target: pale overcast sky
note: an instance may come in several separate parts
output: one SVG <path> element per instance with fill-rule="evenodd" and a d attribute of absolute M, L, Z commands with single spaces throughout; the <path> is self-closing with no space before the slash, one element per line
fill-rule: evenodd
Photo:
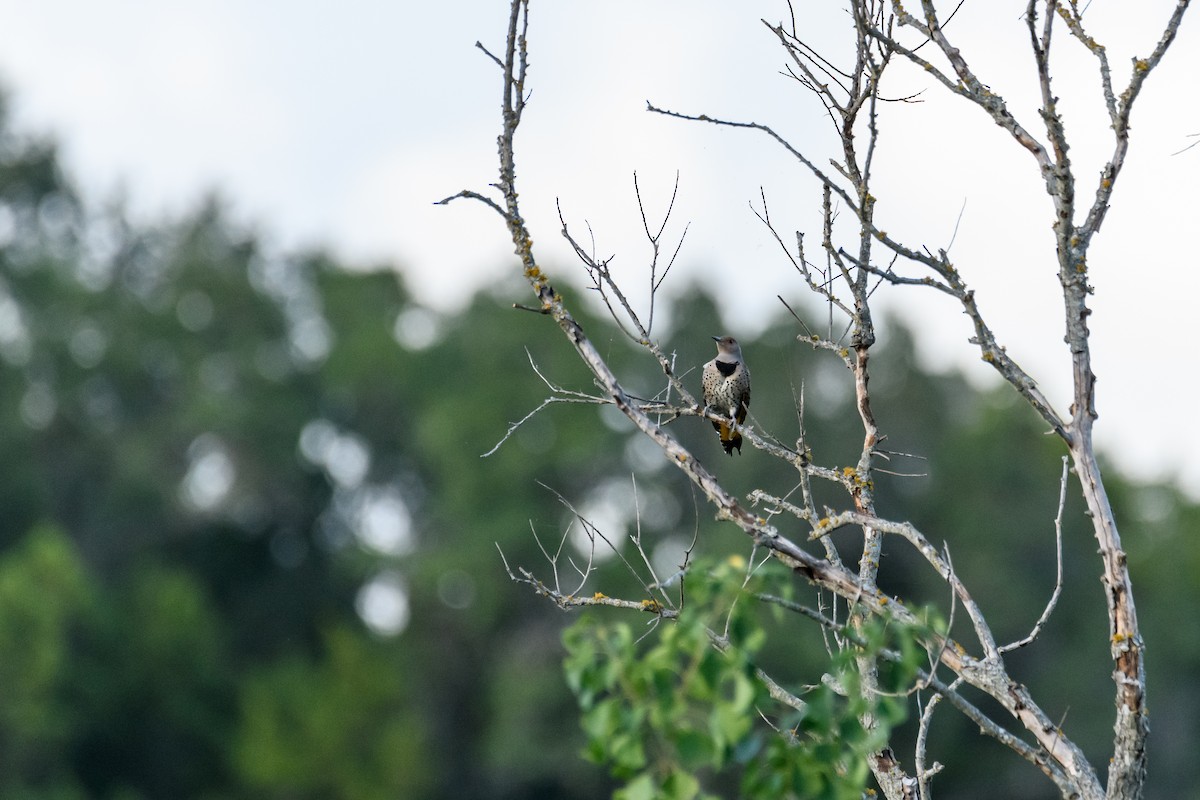
<path fill-rule="evenodd" d="M 217 188 L 281 249 L 319 242 L 356 261 L 396 263 L 421 302 L 447 310 L 514 270 L 511 248 L 499 219 L 480 204 L 432 205 L 432 200 L 494 180 L 500 85 L 496 67 L 472 45 L 477 39 L 499 53 L 508 12 L 504 0 L 429 3 L 199 0 L 162 3 L 0 0 L 0 78 L 10 90 L 19 127 L 56 134 L 70 169 L 94 199 L 124 193 L 135 212 L 151 217 L 184 211 L 206 190 Z M 555 199 L 580 231 L 590 221 L 600 253 L 640 287 L 646 251 L 631 187 L 635 169 L 650 209 L 664 206 L 677 171 L 681 176 L 675 231 L 691 224 L 673 279 L 719 287 L 729 301 L 728 331 L 752 334 L 778 295 L 802 303 L 799 281 L 748 207 L 764 191 L 783 232 L 804 228 L 816 250 L 820 189 L 766 137 L 649 115 L 645 100 L 673 109 L 770 124 L 823 164 L 832 153 L 828 124 L 815 100 L 778 74 L 785 58 L 759 19 L 778 20 L 788 12 L 784 0 L 620 0 L 605 3 L 533 2 L 530 33 L 532 99 L 517 145 L 523 201 L 544 264 L 553 276 L 578 272 L 558 236 Z M 1091 252 L 1100 439 L 1124 467 L 1148 478 L 1180 473 L 1191 492 L 1200 497 L 1199 437 L 1189 400 L 1199 393 L 1194 342 L 1200 259 L 1190 235 L 1196 226 L 1200 147 L 1176 156 L 1200 130 L 1196 78 L 1200 73 L 1200 23 L 1189 18 L 1167 60 L 1149 80 L 1135 110 L 1132 147 L 1111 213 Z M 983 114 L 931 88 L 920 103 L 887 108 L 877 165 L 880 226 L 914 246 L 946 247 L 958 225 L 952 253 L 996 332 L 1065 414 L 1069 375 L 1053 261 L 1050 206 L 1033 161 Z M 950 28 L 979 74 L 1031 130 L 1039 130 L 1022 2 L 969 0 Z M 1059 28 L 1055 72 L 1082 192 L 1088 193 L 1112 144 L 1100 104 L 1095 60 Z M 980 383 L 990 376 L 968 344 L 969 324 L 947 297 L 899 288 L 878 295 L 924 327 L 923 354 L 928 363 L 963 369 Z M 1086 18 L 1108 50 L 1119 87 L 1127 80 L 1131 56 L 1148 54 L 1175 2 L 1091 0 Z M 835 56 L 845 13 L 829 0 L 802 27 Z M 896 94 L 921 88 L 922 75 L 896 70 Z"/>

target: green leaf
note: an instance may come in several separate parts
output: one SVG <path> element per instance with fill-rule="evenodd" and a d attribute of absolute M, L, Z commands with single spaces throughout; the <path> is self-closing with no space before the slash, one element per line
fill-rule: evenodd
<path fill-rule="evenodd" d="M 676 731 L 674 738 L 674 742 L 681 765 L 688 769 L 695 769 L 713 764 L 715 757 L 715 749 L 712 737 L 708 733 L 690 728 L 686 728 Z"/>
<path fill-rule="evenodd" d="M 623 788 L 613 793 L 614 800 L 655 800 L 658 791 L 650 775 L 645 774 L 638 776 Z"/>
<path fill-rule="evenodd" d="M 662 787 L 662 797 L 666 800 L 693 800 L 700 791 L 700 783 L 693 775 L 675 768 L 664 781 Z"/>

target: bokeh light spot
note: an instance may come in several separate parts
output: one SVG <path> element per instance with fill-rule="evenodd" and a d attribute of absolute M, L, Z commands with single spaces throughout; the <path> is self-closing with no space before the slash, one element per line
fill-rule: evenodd
<path fill-rule="evenodd" d="M 108 338 L 98 326 L 89 321 L 85 321 L 75 330 L 70 339 L 68 345 L 72 357 L 79 366 L 84 369 L 91 369 L 97 366 L 103 358 L 108 346 Z"/>
<path fill-rule="evenodd" d="M 190 332 L 197 333 L 205 329 L 211 324 L 214 314 L 213 303 L 207 294 L 198 290 L 191 290 L 182 295 L 176 305 L 176 315 L 181 325 Z"/>
<path fill-rule="evenodd" d="M 181 485 L 182 496 L 187 505 L 198 511 L 207 512 L 215 510 L 225 501 L 233 488 L 236 476 L 235 465 L 225 446 L 218 437 L 209 432 L 196 438 L 188 448 L 189 465 Z"/>
<path fill-rule="evenodd" d="M 430 310 L 417 306 L 412 306 L 402 311 L 397 317 L 393 330 L 394 337 L 399 344 L 410 351 L 416 351 L 426 349 L 436 343 L 440 334 L 441 325 L 438 316 Z"/>
<path fill-rule="evenodd" d="M 415 546 L 412 517 L 402 497 L 392 489 L 372 489 L 364 493 L 358 513 L 357 537 L 362 544 L 369 549 L 385 555 L 399 556 L 411 553 Z"/>
<path fill-rule="evenodd" d="M 452 569 L 445 572 L 439 577 L 437 585 L 438 598 L 448 607 L 457 610 L 462 610 L 471 606 L 474 602 L 476 594 L 475 580 L 467 571 L 459 569 Z"/>
<path fill-rule="evenodd" d="M 30 385 L 23 396 L 20 405 L 20 412 L 22 420 L 29 428 L 36 430 L 43 430 L 51 424 L 57 412 L 57 400 L 51 388 L 44 383 L 38 382 Z"/>
<path fill-rule="evenodd" d="M 407 626 L 410 620 L 411 612 L 408 589 L 404 578 L 395 570 L 386 570 L 377 574 L 359 590 L 356 600 L 356 610 L 360 617 L 370 630 L 379 636 L 395 636 L 402 632 Z"/>

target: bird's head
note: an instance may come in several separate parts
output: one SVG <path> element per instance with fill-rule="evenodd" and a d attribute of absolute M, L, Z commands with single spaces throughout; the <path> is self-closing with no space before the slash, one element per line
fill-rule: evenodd
<path fill-rule="evenodd" d="M 724 336 L 720 337 L 714 336 L 713 339 L 716 343 L 718 351 L 718 357 L 725 356 L 729 360 L 742 360 L 740 345 L 732 336 Z"/>

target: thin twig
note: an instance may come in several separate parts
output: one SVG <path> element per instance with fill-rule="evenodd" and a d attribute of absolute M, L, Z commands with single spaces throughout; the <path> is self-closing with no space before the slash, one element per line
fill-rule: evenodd
<path fill-rule="evenodd" d="M 1020 640 L 1000 647 L 999 651 L 1003 653 L 1018 649 L 1032 643 L 1037 637 L 1053 612 L 1060 597 L 1063 585 L 1063 561 L 1062 522 L 1066 499 L 1067 482 L 1069 465 L 1067 456 L 1062 456 L 1063 465 L 1057 513 L 1054 522 L 1056 538 L 1056 562 L 1057 566 L 1055 587 L 1049 600 L 1044 610 L 1028 635 Z"/>

